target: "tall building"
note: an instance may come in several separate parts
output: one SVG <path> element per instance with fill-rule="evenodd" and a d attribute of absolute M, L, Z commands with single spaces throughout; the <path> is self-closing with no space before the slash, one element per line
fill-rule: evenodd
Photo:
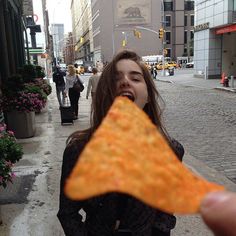
<path fill-rule="evenodd" d="M 194 1 L 188 0 L 113 0 L 106 1 L 101 0 L 71 0 L 71 5 L 73 41 L 75 48 L 75 61 L 82 63 L 93 61 L 94 65 L 98 61 L 103 62 L 110 61 L 115 53 L 123 48 L 132 49 L 138 52 L 141 56 L 154 55 L 160 55 L 165 54 L 165 56 L 173 59 L 186 62 L 193 59 L 194 17 Z M 159 39 L 159 29 L 165 29 L 164 37 Z"/>
<path fill-rule="evenodd" d="M 194 27 L 194 1 L 188 0 L 164 0 L 164 23 L 163 23 L 165 30 L 165 43 L 166 41 L 165 47 L 167 50 L 167 56 L 172 58 L 180 62 L 186 62 L 186 60 L 193 60 Z"/>
<path fill-rule="evenodd" d="M 51 32 L 53 40 L 53 45 L 54 57 L 56 61 L 56 63 L 60 62 L 64 62 L 63 56 L 64 38 L 64 24 L 51 24 Z"/>
<path fill-rule="evenodd" d="M 120 0 L 112 0 L 108 1 L 98 0 L 91 0 L 93 29 L 94 49 L 94 62 L 101 61 L 103 62 L 110 61 L 115 53 L 123 48 L 133 49 L 141 55 L 162 54 L 162 42 L 158 37 L 158 30 L 161 26 L 161 6 L 160 1 L 154 0 L 138 0 L 134 1 Z M 136 26 L 140 26 L 151 30 L 144 30 L 136 29 Z M 134 36 L 135 29 L 139 32 Z M 152 30 L 156 32 L 156 33 L 150 31 Z"/>
<path fill-rule="evenodd" d="M 87 66 L 91 65 L 93 61 L 93 47 L 92 26 L 91 5 L 91 0 L 72 0 L 71 3 L 72 26 L 72 28 L 73 40 L 75 52 L 74 54 L 75 58 L 75 62 L 79 64 L 83 64 Z"/>
<path fill-rule="evenodd" d="M 236 43 L 235 45 L 236 37 L 236 0 L 203 0 L 195 0 L 195 26 L 194 49 L 194 62 L 195 72 L 196 76 L 205 76 L 205 78 L 215 78 L 220 77 L 223 72 L 227 76 L 236 75 Z"/>

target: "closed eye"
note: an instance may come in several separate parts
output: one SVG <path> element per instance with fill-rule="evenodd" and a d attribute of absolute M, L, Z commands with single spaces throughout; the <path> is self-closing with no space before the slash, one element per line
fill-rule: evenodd
<path fill-rule="evenodd" d="M 139 73 L 132 73 L 131 75 L 130 73 L 130 78 L 133 82 L 134 81 L 138 82 L 143 80 L 143 75 Z"/>

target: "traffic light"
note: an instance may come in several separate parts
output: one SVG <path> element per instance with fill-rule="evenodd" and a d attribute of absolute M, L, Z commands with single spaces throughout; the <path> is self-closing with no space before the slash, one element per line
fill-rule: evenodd
<path fill-rule="evenodd" d="M 134 36 L 140 39 L 141 37 L 141 32 L 135 29 L 134 30 Z"/>
<path fill-rule="evenodd" d="M 164 30 L 165 29 L 161 28 L 159 30 L 159 37 L 161 40 L 164 36 Z"/>
<path fill-rule="evenodd" d="M 127 43 L 125 39 L 123 40 L 122 41 L 122 45 L 124 48 L 127 44 Z"/>
<path fill-rule="evenodd" d="M 80 37 L 80 43 L 82 44 L 84 42 L 84 38 L 82 37 Z"/>
<path fill-rule="evenodd" d="M 137 31 L 137 36 L 140 40 L 141 36 L 141 32 L 139 31 Z"/>

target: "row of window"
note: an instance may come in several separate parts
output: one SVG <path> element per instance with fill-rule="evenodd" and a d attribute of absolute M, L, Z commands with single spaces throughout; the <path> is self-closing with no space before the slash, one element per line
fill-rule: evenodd
<path fill-rule="evenodd" d="M 193 56 L 193 51 L 194 53 L 193 49 L 194 48 L 190 46 L 190 47 L 187 48 L 186 46 L 184 49 L 184 51 L 182 56 Z M 166 57 L 168 57 L 172 58 L 172 49 L 170 48 L 165 48 L 167 51 Z"/>
<path fill-rule="evenodd" d="M 166 15 L 165 18 L 165 25 L 166 27 L 170 27 L 171 25 L 171 17 L 170 15 Z M 190 15 L 190 26 L 194 26 L 194 15 Z M 184 18 L 184 26 L 188 26 L 188 15 L 185 15 Z"/>
<path fill-rule="evenodd" d="M 185 1 L 184 6 L 184 10 L 186 11 L 190 11 L 194 10 L 194 1 Z M 164 1 L 164 11 L 173 11 L 173 1 Z M 177 0 L 176 0 L 176 4 L 177 4 Z"/>
<path fill-rule="evenodd" d="M 171 44 L 171 32 L 167 31 L 165 33 L 165 40 L 166 44 Z M 188 31 L 185 31 L 184 34 L 184 44 L 187 44 L 188 40 Z M 189 31 L 190 33 L 190 40 L 193 40 L 194 36 L 194 31 Z"/>

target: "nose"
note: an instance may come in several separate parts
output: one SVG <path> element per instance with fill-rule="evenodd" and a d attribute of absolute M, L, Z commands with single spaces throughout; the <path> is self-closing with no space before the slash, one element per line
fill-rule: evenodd
<path fill-rule="evenodd" d="M 120 81 L 120 85 L 121 87 L 125 87 L 131 85 L 129 83 L 129 79 L 128 75 L 124 74 L 121 80 Z"/>

